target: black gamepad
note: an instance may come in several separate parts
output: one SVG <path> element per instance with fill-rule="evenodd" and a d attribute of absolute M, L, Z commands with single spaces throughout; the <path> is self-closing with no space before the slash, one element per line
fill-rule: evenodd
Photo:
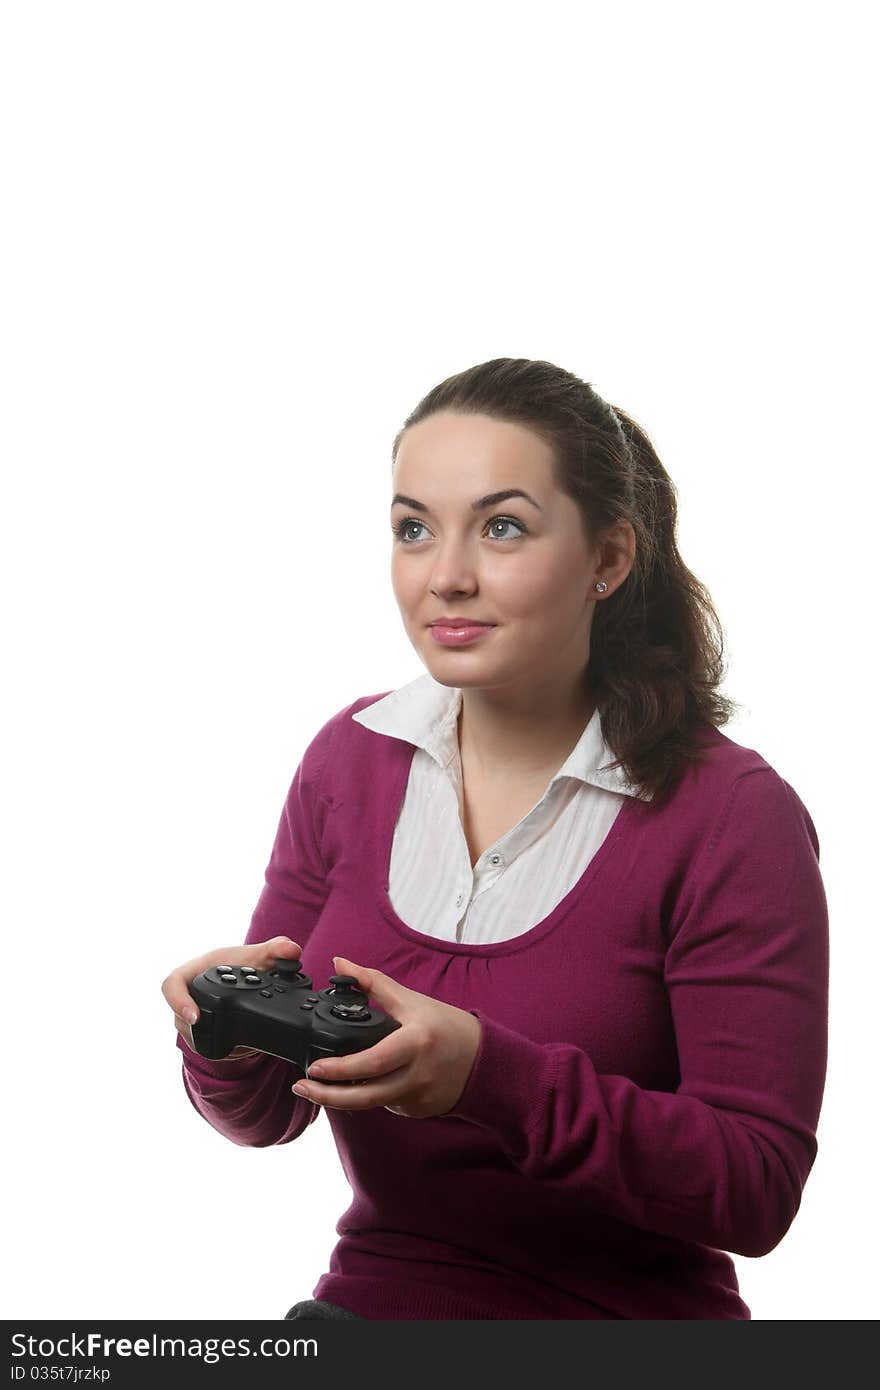
<path fill-rule="evenodd" d="M 225 1058 L 236 1046 L 250 1046 L 292 1062 L 307 1073 L 309 1066 L 320 1057 L 345 1055 L 368 1049 L 402 1025 L 368 1005 L 367 995 L 358 988 L 356 978 L 347 975 L 331 976 L 329 987 L 317 992 L 298 960 L 276 959 L 267 972 L 243 965 L 217 965 L 196 976 L 188 988 L 199 1009 L 199 1019 L 192 1026 L 193 1046 L 203 1056 L 213 1059 Z"/>

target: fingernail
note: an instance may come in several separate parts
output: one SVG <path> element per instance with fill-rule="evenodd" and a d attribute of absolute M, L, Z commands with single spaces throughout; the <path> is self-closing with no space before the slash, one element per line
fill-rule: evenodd
<path fill-rule="evenodd" d="M 183 1009 L 183 1016 L 190 1024 L 194 1024 L 197 1020 L 198 1016 L 196 1009 L 188 1006 Z"/>
<path fill-rule="evenodd" d="M 320 1063 L 315 1063 L 309 1067 L 309 1075 L 320 1079 L 326 1075 L 325 1067 Z"/>
<path fill-rule="evenodd" d="M 309 1098 L 309 1090 L 305 1083 L 299 1082 L 292 1087 L 293 1092 L 299 1096 L 305 1098 Z"/>

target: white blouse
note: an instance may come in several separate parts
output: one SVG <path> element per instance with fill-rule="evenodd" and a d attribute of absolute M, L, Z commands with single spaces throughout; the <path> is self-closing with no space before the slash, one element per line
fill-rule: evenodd
<path fill-rule="evenodd" d="M 599 711 L 594 711 L 580 738 L 536 805 L 482 854 L 472 869 L 463 822 L 463 783 L 457 723 L 462 697 L 461 688 L 443 686 L 427 673 L 354 714 L 352 718 L 377 734 L 394 737 L 416 745 L 403 802 L 394 830 L 388 892 L 395 912 L 413 930 L 436 937 L 475 944 L 493 943 L 519 936 L 545 918 L 578 881 L 610 830 L 626 796 L 641 795 L 620 770 L 603 770 L 616 757 L 603 741 Z"/>

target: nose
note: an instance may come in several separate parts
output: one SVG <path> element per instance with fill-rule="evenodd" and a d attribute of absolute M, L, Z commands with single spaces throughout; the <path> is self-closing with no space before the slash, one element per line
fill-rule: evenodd
<path fill-rule="evenodd" d="M 478 587 L 477 575 L 473 556 L 466 544 L 450 537 L 439 546 L 435 553 L 435 559 L 431 569 L 430 582 L 431 592 L 440 597 L 474 593 Z"/>

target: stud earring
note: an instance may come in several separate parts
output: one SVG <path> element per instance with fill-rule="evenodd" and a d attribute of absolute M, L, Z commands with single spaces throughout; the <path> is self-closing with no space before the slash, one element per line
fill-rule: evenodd
<path fill-rule="evenodd" d="M 603 581 L 600 581 L 596 583 L 595 587 L 599 592 L 604 593 L 608 587 L 607 582 Z"/>

